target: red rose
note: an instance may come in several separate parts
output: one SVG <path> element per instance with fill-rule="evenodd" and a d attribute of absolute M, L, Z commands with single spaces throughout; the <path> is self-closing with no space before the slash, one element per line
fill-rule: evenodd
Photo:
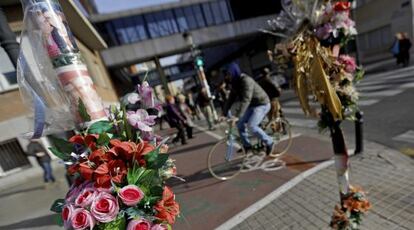
<path fill-rule="evenodd" d="M 135 206 L 143 199 L 144 195 L 143 191 L 138 187 L 135 185 L 128 185 L 119 190 L 118 195 L 124 204 L 128 206 Z"/>
<path fill-rule="evenodd" d="M 348 11 L 350 9 L 351 5 L 351 3 L 349 2 L 337 2 L 334 6 L 334 10 L 337 11 Z"/>

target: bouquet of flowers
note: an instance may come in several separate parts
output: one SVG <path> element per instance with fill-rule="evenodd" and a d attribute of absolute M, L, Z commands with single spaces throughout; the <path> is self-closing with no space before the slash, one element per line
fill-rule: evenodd
<path fill-rule="evenodd" d="M 167 154 L 168 148 L 164 141 L 152 134 L 152 127 L 155 123 L 156 116 L 149 115 L 146 109 L 139 108 L 135 111 L 126 111 L 126 105 L 121 104 L 120 108 L 111 105 L 108 112 L 108 120 L 97 121 L 68 140 L 54 139 L 55 146 L 50 150 L 68 165 L 68 174 L 74 177 L 75 181 L 64 199 L 57 199 L 52 206 L 51 210 L 60 214 L 60 223 L 67 229 L 148 229 L 155 230 L 170 229 L 179 213 L 179 206 L 171 189 L 165 185 L 165 180 L 176 175 L 176 168 L 174 162 Z M 138 89 L 147 90 L 145 96 L 133 94 L 129 96 L 130 101 L 135 104 L 142 99 L 143 104 L 151 100 L 152 94 L 148 93 L 149 87 L 146 83 Z M 79 101 L 79 112 L 84 122 L 89 122 L 90 118 L 82 102 Z"/>
<path fill-rule="evenodd" d="M 350 19 L 349 15 L 350 13 L 351 3 L 346 1 L 346 2 L 339 1 L 334 3 L 329 2 L 323 5 L 320 11 L 318 11 L 318 15 L 316 19 L 317 25 L 315 29 L 315 33 L 317 37 L 323 45 L 329 46 L 337 44 L 346 44 L 351 37 L 357 34 L 354 21 Z"/>

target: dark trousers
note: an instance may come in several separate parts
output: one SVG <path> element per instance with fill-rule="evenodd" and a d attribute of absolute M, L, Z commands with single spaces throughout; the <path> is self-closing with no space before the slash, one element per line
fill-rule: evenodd
<path fill-rule="evenodd" d="M 39 162 L 39 163 L 42 168 L 44 172 L 44 182 L 55 182 L 55 179 L 52 173 L 52 170 L 51 163 L 47 161 L 43 162 Z"/>
<path fill-rule="evenodd" d="M 186 137 L 185 132 L 186 130 L 187 136 L 188 138 L 192 138 L 192 127 L 186 124 L 180 124 L 175 126 L 175 127 L 178 131 L 178 132 L 176 136 L 173 140 L 174 143 L 179 141 L 180 139 L 181 141 L 181 143 L 184 144 L 186 143 Z M 185 131 L 184 129 L 185 128 Z"/>

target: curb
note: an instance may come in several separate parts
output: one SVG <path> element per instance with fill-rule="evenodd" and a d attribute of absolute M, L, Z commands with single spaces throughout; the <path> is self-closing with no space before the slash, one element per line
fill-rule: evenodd
<path fill-rule="evenodd" d="M 276 199 L 295 186 L 308 177 L 323 169 L 324 169 L 334 164 L 334 160 L 329 160 L 318 165 L 308 170 L 303 172 L 286 183 L 260 200 L 250 206 L 215 229 L 218 230 L 227 230 L 232 228 L 236 226 L 258 211 L 263 208 Z"/>

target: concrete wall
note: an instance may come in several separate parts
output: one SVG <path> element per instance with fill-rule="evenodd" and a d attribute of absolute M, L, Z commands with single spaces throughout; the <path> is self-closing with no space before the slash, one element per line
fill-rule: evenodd
<path fill-rule="evenodd" d="M 130 65 L 152 59 L 155 55 L 161 57 L 175 54 L 187 51 L 189 48 L 181 34 L 176 34 L 174 35 L 168 36 L 116 47 L 113 47 L 103 51 L 102 56 L 105 63 L 108 68 L 119 67 Z M 258 29 L 266 26 L 266 21 L 272 18 L 274 16 L 272 15 L 234 22 L 221 25 L 204 28 L 191 31 L 194 43 L 206 47 L 232 40 L 239 39 L 259 33 Z"/>
<path fill-rule="evenodd" d="M 381 47 L 365 49 L 362 44 L 360 48 L 359 46 L 360 55 L 362 62 L 369 62 L 372 60 L 391 57 L 390 50 L 395 33 L 400 32 L 406 32 L 413 38 L 413 16 L 412 0 L 370 0 L 356 9 L 355 17 L 359 34 L 359 42 L 364 42 L 360 40 L 367 39 L 367 44 L 373 40 L 372 36 L 378 37 L 378 39 L 382 39 Z M 369 33 L 372 38 L 367 38 Z M 402 5 L 408 2 L 408 5 Z M 377 35 L 374 31 L 378 31 Z"/>

